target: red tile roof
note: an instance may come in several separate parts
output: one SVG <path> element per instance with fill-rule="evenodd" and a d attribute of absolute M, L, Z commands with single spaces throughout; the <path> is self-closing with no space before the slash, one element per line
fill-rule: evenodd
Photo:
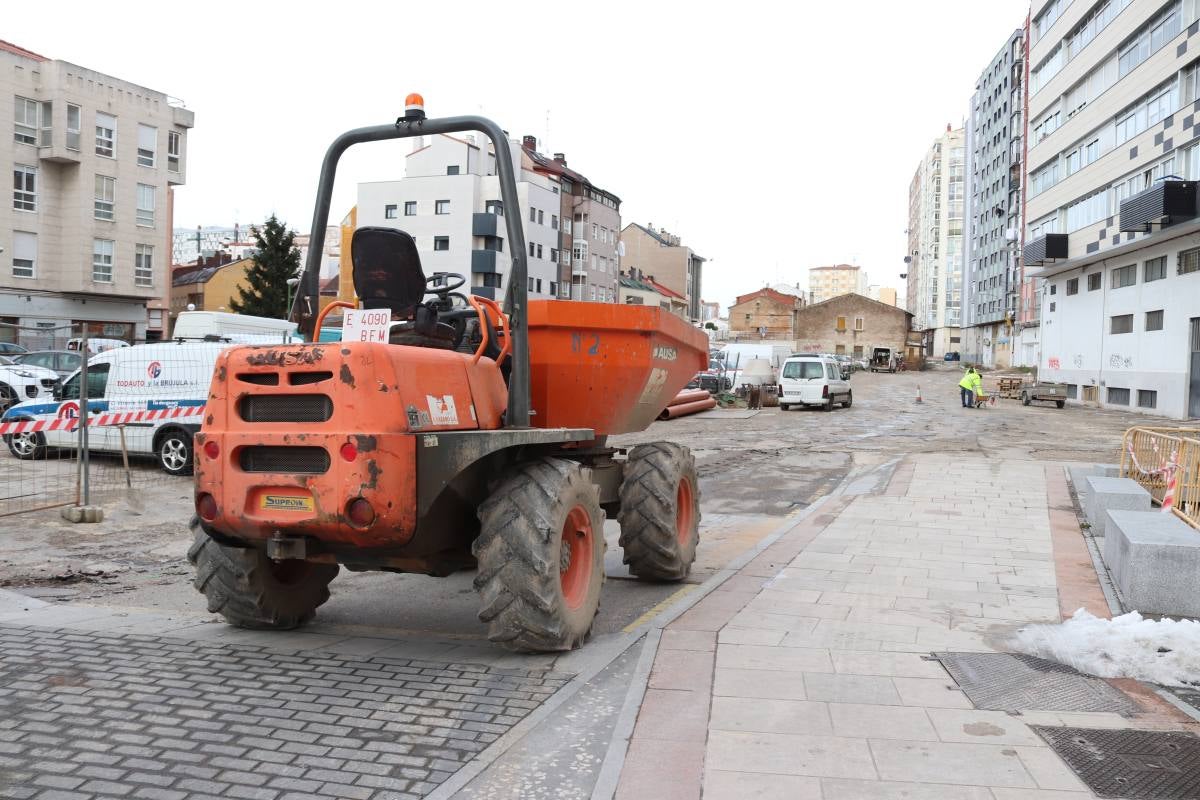
<path fill-rule="evenodd" d="M 51 59 L 23 48 L 3 40 L 0 40 L 0 50 L 1 50 L 41 62 L 49 61 Z"/>
<path fill-rule="evenodd" d="M 663 285 L 651 278 L 643 278 L 642 282 L 649 284 L 658 292 L 668 297 L 675 298 L 686 301 L 686 297 L 683 295 Z"/>
<path fill-rule="evenodd" d="M 777 291 L 769 287 L 765 287 L 754 292 L 743 295 L 737 297 L 734 306 L 739 305 L 747 301 L 756 297 L 765 297 L 783 305 L 798 307 L 803 304 L 802 298 Z"/>

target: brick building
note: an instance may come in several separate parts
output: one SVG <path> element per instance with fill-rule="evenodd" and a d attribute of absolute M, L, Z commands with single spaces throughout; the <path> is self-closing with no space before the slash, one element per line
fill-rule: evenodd
<path fill-rule="evenodd" d="M 859 357 L 867 356 L 874 347 L 888 347 L 899 352 L 905 352 L 913 315 L 899 308 L 853 293 L 843 295 L 799 309 L 795 315 L 795 338 L 798 349 L 813 352 L 843 354 Z"/>
<path fill-rule="evenodd" d="M 729 329 L 731 334 L 743 336 L 756 336 L 769 339 L 793 339 L 795 314 L 804 307 L 805 301 L 800 297 L 779 292 L 767 286 L 754 292 L 737 297 L 729 312 Z"/>

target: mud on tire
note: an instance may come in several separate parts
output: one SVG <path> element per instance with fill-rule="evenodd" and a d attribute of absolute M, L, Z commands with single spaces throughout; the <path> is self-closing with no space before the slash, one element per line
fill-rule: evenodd
<path fill-rule="evenodd" d="M 583 644 L 590 635 L 604 579 L 604 518 L 597 487 L 592 484 L 587 470 L 575 462 L 554 458 L 546 458 L 524 465 L 500 483 L 477 511 L 482 528 L 471 549 L 479 564 L 474 584 L 481 597 L 480 619 L 488 624 L 488 639 L 511 650 L 544 652 L 571 650 Z"/>
<path fill-rule="evenodd" d="M 259 549 L 232 547 L 218 543 L 203 530 L 197 517 L 193 517 L 190 526 L 194 533 L 194 541 L 186 555 L 197 571 L 192 585 L 207 598 L 208 611 L 221 614 L 229 624 L 254 629 L 293 629 L 312 619 L 317 608 L 329 599 L 328 585 L 339 571 L 338 566 L 291 560 L 275 563 Z"/>
<path fill-rule="evenodd" d="M 699 540 L 700 496 L 694 458 L 688 448 L 671 443 L 660 442 L 636 446 L 630 451 L 620 492 L 620 544 L 623 549 L 623 560 L 632 574 L 645 579 L 679 581 L 687 576 L 694 561 Z"/>

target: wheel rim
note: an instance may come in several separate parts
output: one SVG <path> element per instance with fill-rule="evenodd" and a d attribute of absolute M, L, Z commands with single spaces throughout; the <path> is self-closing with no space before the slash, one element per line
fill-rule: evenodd
<path fill-rule="evenodd" d="M 677 528 L 677 538 L 681 544 L 686 543 L 690 537 L 691 530 L 693 523 L 693 491 L 690 481 L 686 478 L 682 478 L 677 489 L 677 514 L 676 518 Z"/>
<path fill-rule="evenodd" d="M 37 445 L 34 433 L 21 433 L 12 435 L 12 447 L 20 456 L 27 456 L 31 455 L 36 451 Z"/>
<path fill-rule="evenodd" d="M 161 458 L 164 465 L 169 469 L 173 471 L 181 469 L 186 463 L 186 446 L 179 439 L 171 438 L 163 443 L 161 454 Z"/>
<path fill-rule="evenodd" d="M 560 552 L 560 580 L 562 593 L 566 604 L 572 610 L 580 608 L 584 603 L 588 595 L 592 576 L 593 544 L 594 533 L 590 516 L 584 507 L 576 506 L 569 513 L 562 529 Z"/>

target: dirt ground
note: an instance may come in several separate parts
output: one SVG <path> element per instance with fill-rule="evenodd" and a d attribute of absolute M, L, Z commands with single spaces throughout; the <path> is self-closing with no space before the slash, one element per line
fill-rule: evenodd
<path fill-rule="evenodd" d="M 772 522 L 806 506 L 835 487 L 845 478 L 916 452 L 958 452 L 999 457 L 1096 463 L 1117 461 L 1122 432 L 1131 425 L 1159 419 L 1131 413 L 1037 404 L 1027 407 L 1009 399 L 979 410 L 961 409 L 957 385 L 959 367 L 938 365 L 926 372 L 890 374 L 855 373 L 853 407 L 832 411 L 766 408 L 757 413 L 717 411 L 654 424 L 643 433 L 615 438 L 618 447 L 666 438 L 691 447 L 698 460 L 707 540 L 697 567 L 702 579 L 774 527 Z M 143 605 L 178 604 L 161 598 L 186 590 L 189 605 L 199 601 L 187 586 L 191 571 L 183 556 L 189 541 L 185 525 L 192 512 L 190 479 L 169 477 L 145 461 L 132 464 L 133 490 L 125 490 L 118 462 L 100 460 L 118 475 L 104 479 L 106 520 L 96 525 L 73 525 L 61 519 L 58 509 L 0 517 L 0 585 L 48 599 L 89 600 Z M 14 460 L 6 450 L 0 455 L 0 497 L 29 479 L 29 470 L 47 468 Z"/>

